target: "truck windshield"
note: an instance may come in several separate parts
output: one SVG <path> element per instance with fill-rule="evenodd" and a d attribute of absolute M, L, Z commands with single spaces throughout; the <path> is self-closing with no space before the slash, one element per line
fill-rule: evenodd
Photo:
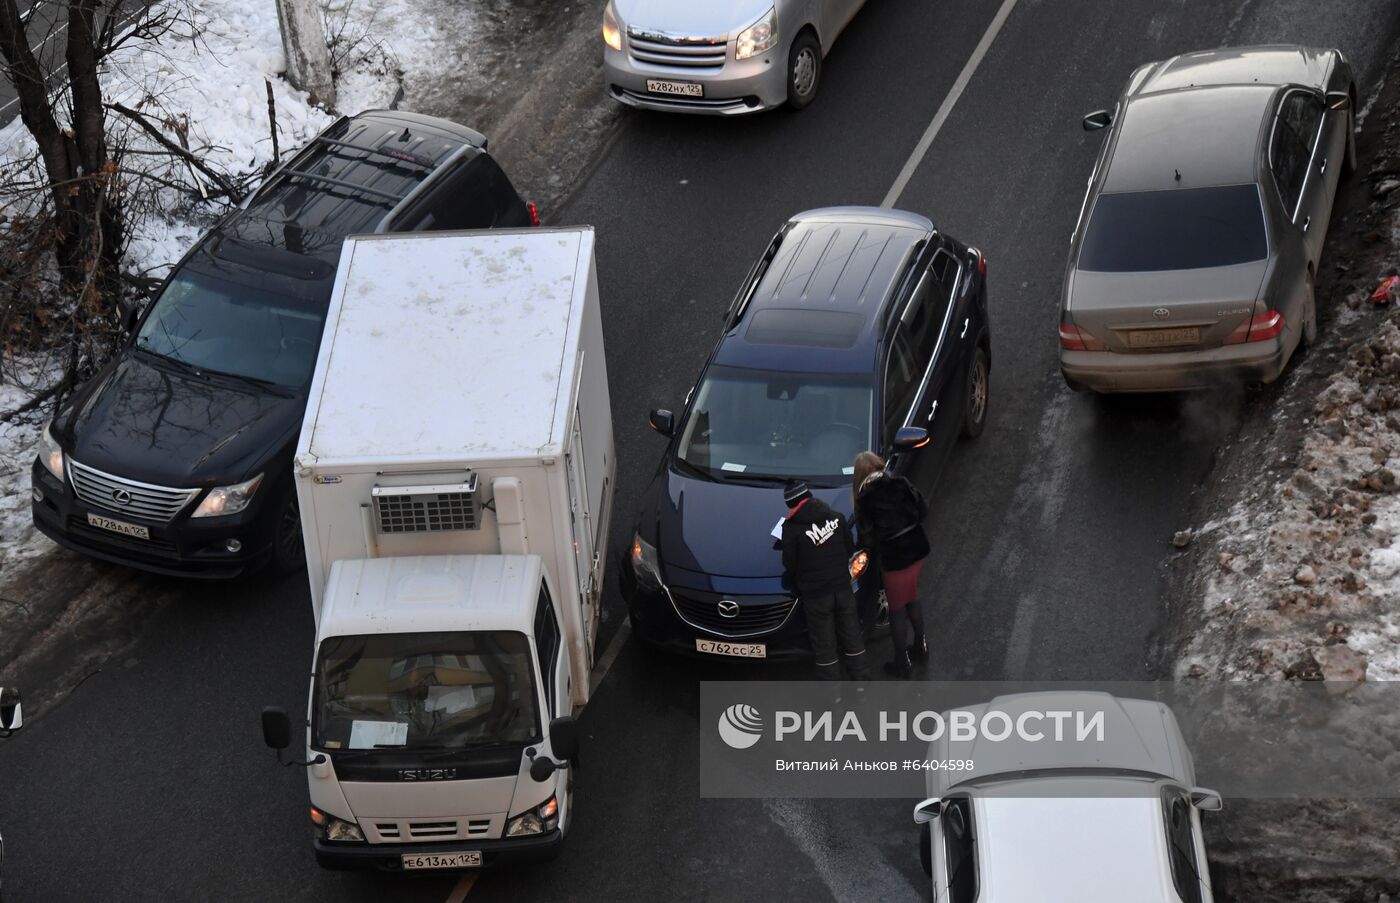
<path fill-rule="evenodd" d="M 332 637 L 321 642 L 315 674 L 314 746 L 323 749 L 376 749 L 461 748 L 484 744 L 537 742 L 540 736 L 532 658 L 526 636 L 515 631 L 451 632 Z"/>
<path fill-rule="evenodd" d="M 317 355 L 325 311 L 308 306 L 297 300 L 187 269 L 177 274 L 165 287 L 137 335 L 136 345 L 143 350 L 210 372 L 233 374 L 287 387 L 300 387 L 308 383 Z"/>

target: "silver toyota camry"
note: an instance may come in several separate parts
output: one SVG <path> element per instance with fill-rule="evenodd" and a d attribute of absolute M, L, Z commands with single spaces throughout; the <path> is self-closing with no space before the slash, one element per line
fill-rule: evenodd
<path fill-rule="evenodd" d="M 866 0 L 610 0 L 605 10 L 603 25 L 605 79 L 608 91 L 617 101 L 631 106 L 659 110 L 726 115 L 743 114 L 785 105 L 799 110 L 812 102 L 820 84 L 823 60 L 833 43 Z"/>
<path fill-rule="evenodd" d="M 1316 335 L 1315 277 L 1340 176 L 1355 168 L 1354 130 L 1355 88 L 1351 66 L 1339 51 L 1289 46 L 1260 46 L 1192 53 L 1137 68 L 1114 110 L 1086 115 L 1085 129 L 1108 127 L 1073 236 L 1063 290 L 1059 331 L 1061 370 L 1069 386 L 1104 392 L 1169 391 L 1208 387 L 1224 382 L 1269 383 L 1277 378 L 1300 343 L 1310 343 Z"/>

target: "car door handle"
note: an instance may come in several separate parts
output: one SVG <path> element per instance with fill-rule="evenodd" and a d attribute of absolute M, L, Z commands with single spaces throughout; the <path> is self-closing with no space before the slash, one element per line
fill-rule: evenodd
<path fill-rule="evenodd" d="M 1319 169 L 1319 174 L 1325 174 L 1328 164 L 1328 158 L 1324 157 L 1321 162 Z"/>
<path fill-rule="evenodd" d="M 966 336 L 969 326 L 970 322 L 970 318 L 966 318 L 964 322 L 962 330 L 960 334 L 960 338 L 964 338 Z"/>
<path fill-rule="evenodd" d="M 928 422 L 932 422 L 936 414 L 938 406 L 938 402 L 936 399 L 933 404 L 927 419 Z"/>
<path fill-rule="evenodd" d="M 1310 225 L 1311 217 L 1309 216 L 1304 219 L 1301 227 L 1303 232 L 1306 233 Z"/>

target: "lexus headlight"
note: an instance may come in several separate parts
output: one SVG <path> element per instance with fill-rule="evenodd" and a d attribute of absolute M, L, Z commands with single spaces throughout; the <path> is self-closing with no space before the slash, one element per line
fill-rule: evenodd
<path fill-rule="evenodd" d="M 622 50 L 622 42 L 620 25 L 618 21 L 613 3 L 609 2 L 604 11 L 603 18 L 602 32 L 605 43 L 611 48 L 618 51 Z"/>
<path fill-rule="evenodd" d="M 235 514 L 245 509 L 261 482 L 264 475 L 260 474 L 242 483 L 212 489 L 193 513 L 192 517 L 205 517 Z"/>
<path fill-rule="evenodd" d="M 636 533 L 630 552 L 631 563 L 638 580 L 649 587 L 659 587 L 662 583 L 658 558 L 655 547 L 641 539 L 640 535 Z"/>
<path fill-rule="evenodd" d="M 736 59 L 743 60 L 773 48 L 777 42 L 778 36 L 777 20 L 775 8 L 771 9 L 757 22 L 740 32 L 736 41 Z"/>
<path fill-rule="evenodd" d="M 46 427 L 41 435 L 37 450 L 38 457 L 48 471 L 60 481 L 64 480 L 65 463 L 64 454 L 60 446 L 51 433 L 51 424 Z"/>
<path fill-rule="evenodd" d="M 545 833 L 554 830 L 558 824 L 558 805 L 556 797 L 552 797 L 543 804 L 509 821 L 506 833 L 506 837 L 522 836 Z"/>

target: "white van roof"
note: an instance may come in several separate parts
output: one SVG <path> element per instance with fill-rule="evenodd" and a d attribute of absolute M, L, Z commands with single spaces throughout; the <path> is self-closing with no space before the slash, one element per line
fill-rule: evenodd
<path fill-rule="evenodd" d="M 297 453 L 298 460 L 306 465 L 526 458 L 557 451 L 565 440 L 584 309 L 590 289 L 594 237 L 591 227 L 357 236 L 345 240 Z"/>
<path fill-rule="evenodd" d="M 541 582 L 542 564 L 538 555 L 456 555 L 400 557 L 338 561 L 332 564 L 320 619 L 320 640 L 332 636 L 458 631 L 516 631 L 530 633 Z"/>

